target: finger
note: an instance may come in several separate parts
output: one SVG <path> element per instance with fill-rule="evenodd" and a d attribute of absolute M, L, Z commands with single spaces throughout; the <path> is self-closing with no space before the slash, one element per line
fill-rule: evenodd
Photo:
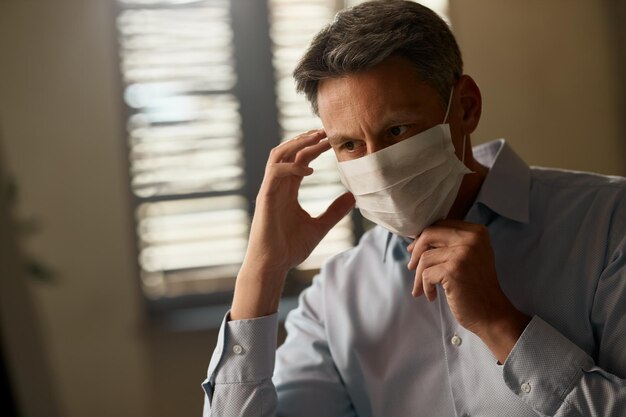
<path fill-rule="evenodd" d="M 432 302 L 436 298 L 437 294 L 437 290 L 436 285 L 442 282 L 444 279 L 446 272 L 445 264 L 438 264 L 424 270 L 422 274 L 423 290 L 424 294 L 428 300 Z"/>
<path fill-rule="evenodd" d="M 303 149 L 297 153 L 294 159 L 293 163 L 303 166 L 308 166 L 312 160 L 316 158 L 322 153 L 331 148 L 326 139 L 323 139 L 318 143 L 310 146 Z M 297 192 L 300 186 L 301 182 L 295 181 L 290 184 L 292 188 L 292 192 Z"/>
<path fill-rule="evenodd" d="M 277 163 L 271 165 L 270 173 L 271 177 L 278 178 L 282 178 L 290 176 L 297 176 L 301 177 L 311 175 L 314 171 L 312 168 L 302 165 L 294 163 Z"/>
<path fill-rule="evenodd" d="M 441 220 L 426 228 L 418 239 L 432 247 L 454 246 L 467 244 L 469 242 L 481 239 L 488 238 L 489 233 L 484 225 L 465 222 L 460 220 Z"/>
<path fill-rule="evenodd" d="M 414 241 L 411 245 L 411 257 L 407 266 L 408 269 L 411 270 L 415 269 L 417 266 L 420 258 L 424 252 L 432 248 L 427 240 L 420 237 Z"/>
<path fill-rule="evenodd" d="M 445 248 L 436 248 L 427 250 L 420 256 L 419 261 L 416 268 L 414 286 L 412 293 L 415 297 L 421 295 L 423 275 L 423 271 L 429 268 L 447 261 L 449 257 L 449 249 Z"/>
<path fill-rule="evenodd" d="M 354 207 L 355 201 L 354 197 L 350 192 L 346 192 L 334 200 L 326 210 L 326 211 L 316 218 L 326 228 L 324 234 L 328 232 L 333 227 Z"/>
<path fill-rule="evenodd" d="M 308 166 L 308 164 L 318 157 L 324 152 L 330 149 L 331 145 L 329 144 L 328 140 L 323 139 L 318 143 L 310 146 L 303 149 L 296 154 L 294 162 L 303 165 Z"/>
<path fill-rule="evenodd" d="M 323 130 L 316 130 L 307 132 L 281 144 L 273 149 L 270 153 L 269 162 L 293 162 L 293 159 L 298 152 L 299 151 L 307 147 L 315 144 L 327 136 Z"/>
<path fill-rule="evenodd" d="M 311 175 L 314 171 L 312 168 L 292 163 L 274 163 L 267 166 L 265 177 L 262 184 L 262 188 L 271 192 L 277 191 L 281 183 L 281 179 L 288 177 L 296 177 L 300 180 L 305 176 Z"/>
<path fill-rule="evenodd" d="M 412 291 L 412 296 L 416 298 L 422 295 L 423 293 L 423 277 L 416 274 L 415 277 L 414 283 L 414 287 Z"/>
<path fill-rule="evenodd" d="M 418 239 L 416 246 L 441 247 L 445 246 L 449 246 L 455 241 L 455 237 L 457 232 L 454 228 L 439 226 L 428 226 L 422 233 Z"/>

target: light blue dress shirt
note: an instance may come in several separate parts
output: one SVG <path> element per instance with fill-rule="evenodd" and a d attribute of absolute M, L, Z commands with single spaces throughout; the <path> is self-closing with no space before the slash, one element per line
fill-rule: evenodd
<path fill-rule="evenodd" d="M 494 250 L 499 283 L 515 307 L 533 318 L 502 366 L 478 337 L 458 325 L 441 290 L 435 302 L 410 296 L 415 272 L 407 270 L 406 242 L 378 227 L 365 234 L 357 246 L 330 259 L 308 289 L 301 294 L 298 307 L 286 318 L 287 340 L 276 352 L 277 314 L 252 320 L 224 321 L 203 387 L 206 393 L 204 416 L 384 417 L 519 416 L 626 416 L 626 194 L 626 179 L 543 168 L 530 168 L 501 140 L 473 148 L 475 158 L 491 169 L 465 221 L 487 225 Z"/>

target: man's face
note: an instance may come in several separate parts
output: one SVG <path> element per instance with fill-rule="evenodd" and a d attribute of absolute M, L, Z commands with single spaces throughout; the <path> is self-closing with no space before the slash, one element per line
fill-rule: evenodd
<path fill-rule="evenodd" d="M 443 122 L 445 115 L 445 109 L 435 89 L 419 80 L 415 70 L 405 58 L 391 57 L 369 70 L 344 77 L 323 80 L 320 84 L 318 92 L 318 104 L 319 114 L 331 145 L 339 162 L 358 158 L 375 152 L 414 135 Z"/>

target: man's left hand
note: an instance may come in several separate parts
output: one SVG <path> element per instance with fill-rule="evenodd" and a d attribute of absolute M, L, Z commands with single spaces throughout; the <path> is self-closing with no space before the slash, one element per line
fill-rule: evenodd
<path fill-rule="evenodd" d="M 441 284 L 451 310 L 460 325 L 478 335 L 487 345 L 502 364 L 530 319 L 514 307 L 500 287 L 496 272 L 494 256 L 486 226 L 455 220 L 442 220 L 425 229 L 407 248 L 412 255 L 407 268 L 416 271 L 413 296 L 417 297 L 423 294 L 432 302 L 437 296 L 436 284 Z"/>

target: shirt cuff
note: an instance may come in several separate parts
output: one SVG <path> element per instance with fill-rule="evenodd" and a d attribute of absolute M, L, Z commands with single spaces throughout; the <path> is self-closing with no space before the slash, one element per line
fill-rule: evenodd
<path fill-rule="evenodd" d="M 278 313 L 259 318 L 230 321 L 230 311 L 225 317 L 221 327 L 217 345 L 209 367 L 208 379 L 213 381 L 217 384 L 224 383 L 242 383 L 258 381 L 272 377 L 274 369 L 277 343 Z"/>
<path fill-rule="evenodd" d="M 511 390 L 534 409 L 542 414 L 554 415 L 561 406 L 565 398 L 582 376 L 583 369 L 587 369 L 593 366 L 593 361 L 589 355 L 540 318 L 535 315 L 522 334 L 505 362 L 503 370 L 504 381 Z"/>

